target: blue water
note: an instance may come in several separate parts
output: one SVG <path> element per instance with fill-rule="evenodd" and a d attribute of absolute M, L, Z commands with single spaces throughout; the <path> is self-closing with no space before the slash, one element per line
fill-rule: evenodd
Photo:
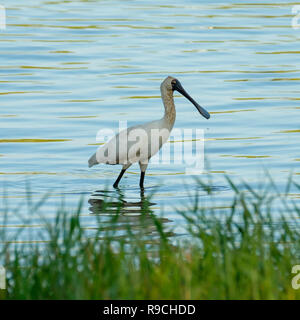
<path fill-rule="evenodd" d="M 208 175 L 212 176 L 216 207 L 228 205 L 232 195 L 224 179 L 224 172 L 237 181 L 243 179 L 255 187 L 265 179 L 264 170 L 268 169 L 279 188 L 283 190 L 288 174 L 293 171 L 295 180 L 299 182 L 300 94 L 299 88 L 300 76 L 300 29 L 292 28 L 292 7 L 298 3 L 286 1 L 263 3 L 259 1 L 159 1 L 152 4 L 141 1 L 30 1 L 2 0 L 0 4 L 6 6 L 7 28 L 0 31 L 0 187 L 7 192 L 0 197 L 11 208 L 21 204 L 18 216 L 11 209 L 6 226 L 10 233 L 25 225 L 29 228 L 19 236 L 25 241 L 29 235 L 33 241 L 42 223 L 40 217 L 33 217 L 26 206 L 26 184 L 30 185 L 33 202 L 37 201 L 48 191 L 53 192 L 41 209 L 41 217 L 52 220 L 63 197 L 68 209 L 75 208 L 83 194 L 84 200 L 82 219 L 85 227 L 93 227 L 95 223 L 88 201 L 96 191 L 109 189 L 109 197 L 119 197 L 112 185 L 120 170 L 119 166 L 98 166 L 88 170 L 87 161 L 97 148 L 96 134 L 100 128 L 117 128 L 119 121 L 127 121 L 131 125 L 160 118 L 164 112 L 158 87 L 167 74 L 177 77 L 192 96 L 211 113 L 211 120 L 203 119 L 188 101 L 176 94 L 177 117 L 175 128 L 204 128 L 206 168 L 200 178 L 205 180 Z M 198 190 L 193 176 L 186 175 L 183 163 L 159 166 L 149 166 L 145 182 L 147 195 L 156 189 L 152 211 L 159 216 L 163 208 L 165 222 L 181 233 L 181 219 L 174 208 L 184 208 L 189 194 Z M 127 201 L 140 202 L 137 165 L 130 168 L 121 182 L 120 187 Z M 292 190 L 290 196 L 294 199 L 300 198 L 300 193 Z M 201 199 L 206 200 L 206 193 L 200 189 Z M 126 213 L 139 215 L 138 204 L 135 212 Z"/>

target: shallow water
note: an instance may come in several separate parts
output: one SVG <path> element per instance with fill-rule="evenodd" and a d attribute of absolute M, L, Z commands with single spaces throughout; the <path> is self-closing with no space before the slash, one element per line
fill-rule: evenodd
<path fill-rule="evenodd" d="M 212 176 L 216 206 L 226 206 L 232 195 L 223 177 L 225 173 L 238 180 L 243 179 L 256 187 L 264 178 L 263 170 L 267 168 L 280 188 L 284 186 L 289 172 L 293 171 L 295 180 L 299 179 L 299 141 L 300 135 L 299 112 L 300 52 L 299 48 L 300 30 L 291 28 L 293 2 L 283 1 L 264 3 L 257 1 L 201 1 L 166 1 L 148 5 L 143 1 L 31 1 L 1 0 L 7 12 L 7 29 L 0 31 L 0 100 L 0 171 L 1 187 L 7 192 L 1 196 L 12 207 L 26 203 L 26 182 L 30 185 L 33 201 L 37 201 L 48 191 L 53 192 L 42 208 L 42 216 L 52 219 L 63 197 L 68 208 L 76 208 L 80 197 L 84 196 L 82 219 L 86 227 L 94 227 L 95 219 L 90 210 L 90 199 L 102 199 L 104 194 L 96 190 L 109 190 L 109 197 L 119 197 L 111 186 L 120 171 L 120 166 L 98 166 L 88 170 L 87 160 L 97 147 L 96 134 L 100 128 L 118 128 L 118 121 L 127 121 L 131 125 L 161 117 L 163 112 L 159 89 L 160 82 L 168 75 L 176 76 L 192 96 L 212 114 L 210 121 L 203 119 L 188 101 L 176 94 L 177 117 L 175 128 L 204 128 L 205 142 L 206 169 L 201 178 Z M 146 178 L 146 195 L 156 190 L 151 211 L 159 215 L 163 207 L 165 222 L 176 227 L 177 234 L 181 234 L 181 221 L 174 208 L 185 207 L 188 195 L 198 189 L 193 176 L 185 175 L 185 164 L 173 164 L 150 166 Z M 6 228 L 12 233 L 25 224 L 29 228 L 20 235 L 24 242 L 30 234 L 32 240 L 42 224 L 39 218 L 32 218 L 25 205 L 18 216 L 10 213 Z M 138 166 L 131 166 L 120 185 L 126 201 L 139 203 Z M 292 199 L 300 198 L 299 192 L 291 191 Z M 204 202 L 207 196 L 203 190 L 198 190 Z M 140 208 L 136 205 L 137 215 Z"/>

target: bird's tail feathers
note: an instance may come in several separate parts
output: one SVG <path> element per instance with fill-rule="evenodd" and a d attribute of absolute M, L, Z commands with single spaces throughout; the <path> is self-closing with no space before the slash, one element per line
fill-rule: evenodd
<path fill-rule="evenodd" d="M 93 155 L 92 155 L 88 161 L 88 164 L 89 168 L 93 166 L 98 164 L 98 162 L 96 158 L 96 153 Z"/>

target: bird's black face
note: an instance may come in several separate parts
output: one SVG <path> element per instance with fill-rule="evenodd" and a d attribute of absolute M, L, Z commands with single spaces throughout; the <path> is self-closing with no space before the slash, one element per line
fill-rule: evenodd
<path fill-rule="evenodd" d="M 187 98 L 187 99 L 193 103 L 201 115 L 207 119 L 211 118 L 210 117 L 210 114 L 195 101 L 185 90 L 177 79 L 173 79 L 171 82 L 172 88 L 173 91 L 177 91 Z"/>
<path fill-rule="evenodd" d="M 174 92 L 176 89 L 176 84 L 180 82 L 176 79 L 174 79 L 171 81 L 172 89 Z"/>

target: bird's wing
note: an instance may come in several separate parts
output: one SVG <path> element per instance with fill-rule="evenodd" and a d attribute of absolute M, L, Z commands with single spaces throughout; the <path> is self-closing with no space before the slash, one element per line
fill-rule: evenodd
<path fill-rule="evenodd" d="M 90 158 L 88 161 L 88 164 L 89 168 L 97 164 L 98 164 L 98 162 L 96 158 L 96 153 L 94 153 Z"/>
<path fill-rule="evenodd" d="M 133 146 L 135 142 L 130 140 L 130 133 L 135 127 L 131 127 L 123 130 L 116 135 L 112 138 L 105 144 L 103 146 L 99 147 L 96 153 L 96 159 L 98 163 L 115 164 L 127 164 L 129 156 L 128 153 L 130 149 L 131 151 Z"/>
<path fill-rule="evenodd" d="M 160 120 L 134 126 L 123 130 L 112 138 L 104 145 L 98 148 L 96 155 L 96 160 L 98 163 L 115 164 L 121 164 L 134 163 L 138 161 L 148 159 L 158 151 L 163 143 L 168 139 L 169 134 L 164 134 L 162 140 L 157 139 L 157 143 L 153 143 L 153 131 L 155 136 L 155 132 L 161 130 Z"/>

